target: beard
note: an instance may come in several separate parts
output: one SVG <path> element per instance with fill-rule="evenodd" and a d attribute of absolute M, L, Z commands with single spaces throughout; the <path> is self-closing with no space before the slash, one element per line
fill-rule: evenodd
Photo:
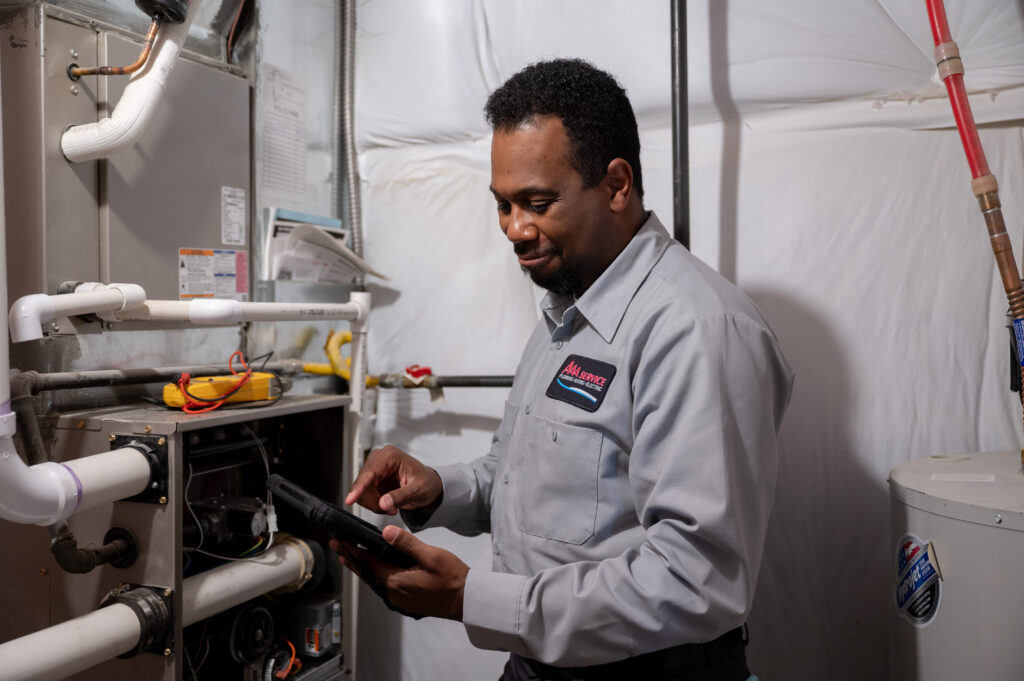
<path fill-rule="evenodd" d="M 528 275 L 535 284 L 549 291 L 554 294 L 563 296 L 572 294 L 579 290 L 581 286 L 580 278 L 576 272 L 563 264 L 560 268 L 549 274 L 545 275 L 531 270 L 525 267 L 521 267 L 524 273 Z"/>

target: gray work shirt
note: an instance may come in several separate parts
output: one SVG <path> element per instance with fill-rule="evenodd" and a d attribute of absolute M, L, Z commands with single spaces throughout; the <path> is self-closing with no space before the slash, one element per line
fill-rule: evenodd
<path fill-rule="evenodd" d="M 776 434 L 791 391 L 792 372 L 765 320 L 747 296 L 671 239 L 653 213 L 625 249 L 578 301 L 547 295 L 543 314 L 525 349 L 490 453 L 470 463 L 438 467 L 444 486 L 443 502 L 424 526 L 446 526 L 462 534 L 492 532 L 493 571 L 471 569 L 465 586 L 464 624 L 473 645 L 507 651 L 562 667 L 605 663 L 679 644 L 711 640 L 744 622 L 753 597 L 777 474 Z"/>

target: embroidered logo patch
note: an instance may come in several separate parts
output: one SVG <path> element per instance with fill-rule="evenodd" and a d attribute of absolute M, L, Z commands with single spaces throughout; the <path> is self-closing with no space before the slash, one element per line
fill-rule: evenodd
<path fill-rule="evenodd" d="M 577 355 L 570 355 L 554 378 L 546 392 L 547 396 L 573 405 L 590 412 L 596 411 L 600 406 L 616 372 L 616 367 L 607 363 Z"/>

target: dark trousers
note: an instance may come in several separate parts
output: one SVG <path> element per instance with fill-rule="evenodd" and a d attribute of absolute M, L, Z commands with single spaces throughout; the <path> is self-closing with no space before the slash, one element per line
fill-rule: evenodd
<path fill-rule="evenodd" d="M 512 654 L 499 681 L 746 681 L 750 675 L 746 662 L 745 651 L 746 641 L 742 628 L 737 628 L 708 643 L 682 645 L 606 664 L 583 667 L 558 668 Z"/>

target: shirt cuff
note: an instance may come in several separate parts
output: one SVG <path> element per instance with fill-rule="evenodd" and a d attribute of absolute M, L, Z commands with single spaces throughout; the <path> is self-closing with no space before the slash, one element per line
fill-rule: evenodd
<path fill-rule="evenodd" d="M 478 648 L 508 652 L 530 657 L 525 645 L 519 635 L 522 594 L 528 580 L 525 576 L 471 569 L 466 576 L 463 604 L 463 623 L 471 643 Z"/>
<path fill-rule="evenodd" d="M 442 480 L 442 503 L 430 514 L 415 510 L 411 511 L 401 511 L 401 517 L 412 532 L 435 527 L 449 527 L 462 517 L 464 509 L 470 501 L 473 482 L 468 467 L 458 464 L 450 464 L 434 468 Z"/>

